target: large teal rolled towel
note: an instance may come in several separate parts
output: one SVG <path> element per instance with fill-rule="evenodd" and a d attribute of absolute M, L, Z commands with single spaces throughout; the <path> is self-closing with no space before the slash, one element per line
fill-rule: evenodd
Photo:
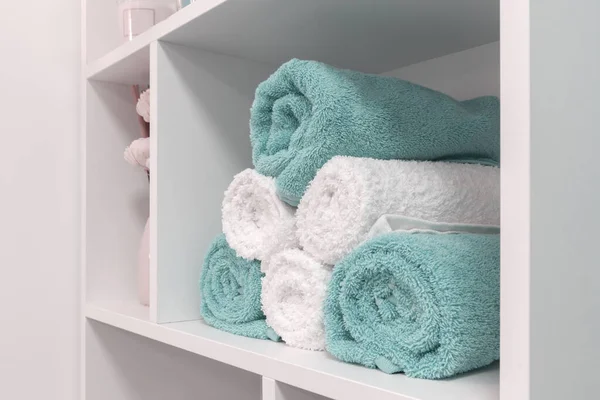
<path fill-rule="evenodd" d="M 201 273 L 200 285 L 201 295 L 201 314 L 206 323 L 216 328 L 238 335 L 262 339 L 273 338 L 261 309 L 261 279 L 260 262 L 256 260 L 251 261 L 239 257 L 226 241 L 225 237 L 222 233 L 215 240 L 207 253 Z"/>
<path fill-rule="evenodd" d="M 258 86 L 252 107 L 250 124 L 254 166 L 259 173 L 275 177 L 279 196 L 288 203 L 296 205 L 318 169 L 334 156 L 339 155 L 385 159 L 431 160 L 448 159 L 499 161 L 499 100 L 495 97 L 485 97 L 459 102 L 444 94 L 392 77 L 385 77 L 338 69 L 319 62 L 294 59 L 284 64 L 267 80 Z"/>
<path fill-rule="evenodd" d="M 367 241 L 335 266 L 325 302 L 326 349 L 334 356 L 344 361 L 381 369 L 389 373 L 402 372 L 411 377 L 434 379 L 444 378 L 490 364 L 499 358 L 499 234 L 448 234 L 392 232 Z"/>

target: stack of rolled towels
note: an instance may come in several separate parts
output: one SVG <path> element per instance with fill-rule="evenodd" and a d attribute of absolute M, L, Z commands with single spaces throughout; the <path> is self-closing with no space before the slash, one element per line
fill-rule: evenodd
<path fill-rule="evenodd" d="M 250 121 L 254 169 L 247 169 L 236 175 L 225 193 L 222 208 L 223 235 L 216 238 L 205 259 L 201 274 L 201 313 L 207 324 L 232 333 L 260 339 L 283 340 L 287 345 L 310 350 L 325 350 L 338 359 L 391 373 L 404 372 L 407 376 L 434 379 L 445 378 L 492 363 L 499 358 L 499 225 L 500 213 L 499 150 L 499 100 L 491 96 L 459 102 L 446 95 L 399 79 L 337 69 L 320 62 L 293 60 L 285 64 L 257 88 Z"/>

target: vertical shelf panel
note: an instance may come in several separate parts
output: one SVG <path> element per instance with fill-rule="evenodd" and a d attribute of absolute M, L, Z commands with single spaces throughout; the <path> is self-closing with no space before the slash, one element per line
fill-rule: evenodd
<path fill-rule="evenodd" d="M 530 384 L 530 267 L 531 232 L 530 213 L 530 109 L 530 34 L 529 1 L 501 1 L 501 93 L 502 97 L 501 112 L 501 312 L 500 356 L 502 365 L 500 372 L 501 400 L 529 400 L 531 395 Z"/>
<path fill-rule="evenodd" d="M 600 263 L 598 255 L 598 227 L 600 223 L 600 168 L 598 164 L 598 151 L 600 140 L 598 125 L 600 47 L 600 26 L 597 19 L 600 14 L 600 1 L 571 2 L 564 0 L 549 1 L 529 0 L 529 36 L 522 39 L 529 43 L 529 132 L 529 165 L 528 176 L 530 180 L 529 247 L 530 264 L 529 273 L 529 387 L 531 399 L 599 399 L 598 382 L 600 351 Z"/>
<path fill-rule="evenodd" d="M 251 166 L 251 150 L 249 142 L 249 111 L 257 84 L 268 77 L 272 71 L 271 67 L 227 56 L 167 43 L 159 42 L 154 49 L 156 71 L 151 71 L 151 80 L 155 103 L 153 145 L 152 214 L 151 225 L 155 230 L 151 260 L 156 280 L 157 322 L 161 323 L 181 321 L 199 318 L 199 304 L 198 279 L 204 256 L 212 240 L 221 230 L 221 204 L 223 193 L 236 173 Z"/>

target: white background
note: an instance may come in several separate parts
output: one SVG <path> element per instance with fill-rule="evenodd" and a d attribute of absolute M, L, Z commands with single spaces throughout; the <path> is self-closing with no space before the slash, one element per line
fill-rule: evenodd
<path fill-rule="evenodd" d="M 0 133 L 2 140 L 0 153 L 0 399 L 50 399 L 70 400 L 79 398 L 78 377 L 79 372 L 78 273 L 79 241 L 79 175 L 78 148 L 79 144 L 80 6 L 77 0 L 34 0 L 24 1 L 2 0 L 0 4 Z"/>

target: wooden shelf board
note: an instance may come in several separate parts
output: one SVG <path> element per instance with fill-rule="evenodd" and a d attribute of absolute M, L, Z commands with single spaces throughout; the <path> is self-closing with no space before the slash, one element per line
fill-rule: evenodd
<path fill-rule="evenodd" d="M 190 321 L 158 325 L 150 322 L 145 318 L 136 318 L 132 312 L 133 306 L 109 307 L 92 304 L 88 304 L 85 311 L 86 317 L 163 343 L 255 373 L 306 390 L 335 399 L 358 398 L 375 398 L 382 400 L 496 400 L 499 396 L 499 370 L 497 364 L 471 373 L 461 375 L 453 379 L 434 381 L 409 378 L 401 374 L 388 375 L 383 372 L 341 362 L 322 352 L 314 352 L 297 349 L 278 343 L 241 337 L 217 330 L 200 321 Z M 120 310 L 127 310 L 129 314 L 122 314 Z"/>

